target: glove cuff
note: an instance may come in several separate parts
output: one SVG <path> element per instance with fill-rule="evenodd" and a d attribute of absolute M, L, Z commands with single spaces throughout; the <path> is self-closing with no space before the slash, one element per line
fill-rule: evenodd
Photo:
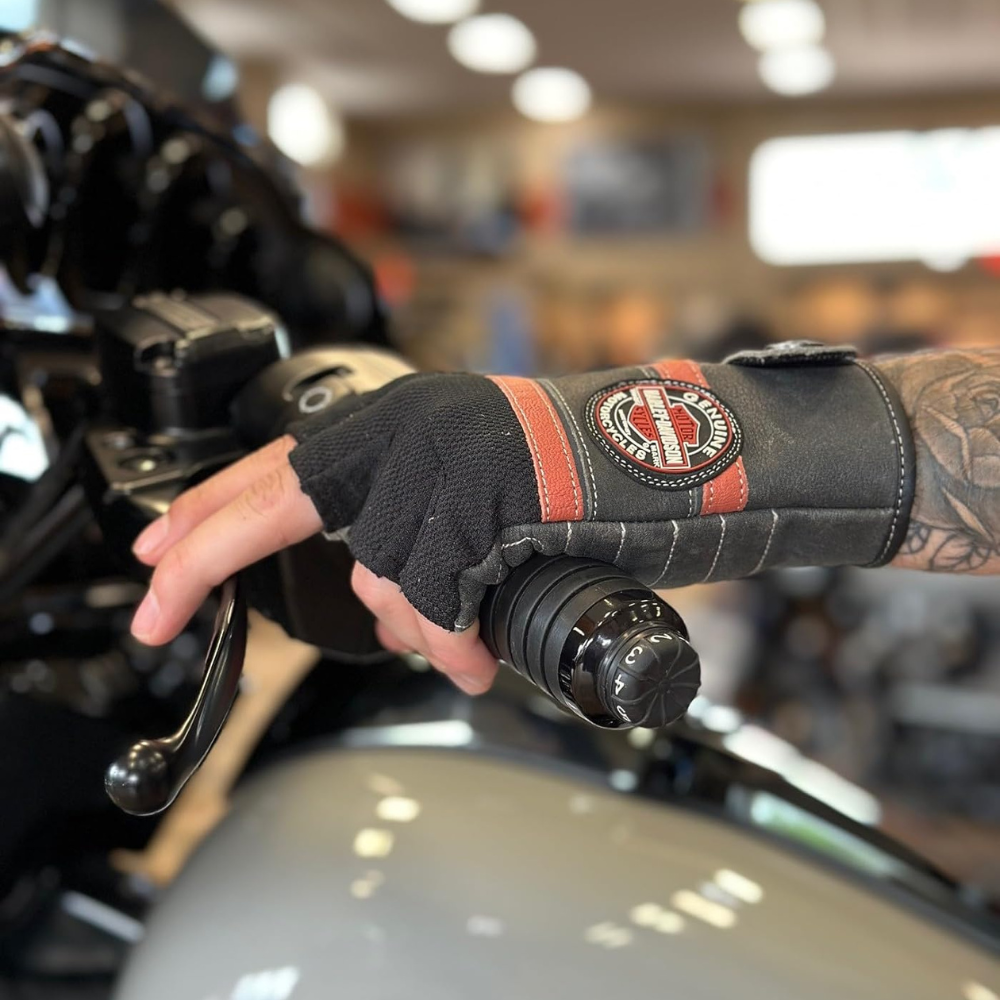
<path fill-rule="evenodd" d="M 896 391 L 875 365 L 857 359 L 854 350 L 797 342 L 735 355 L 720 365 L 668 360 L 651 366 L 541 381 L 496 378 L 521 423 L 535 465 L 543 523 L 504 529 L 491 556 L 470 575 L 479 583 L 491 583 L 535 551 L 583 555 L 615 563 L 650 585 L 671 586 L 748 576 L 767 568 L 796 566 L 883 565 L 892 560 L 905 538 L 915 483 L 915 455 L 908 422 Z"/>
<path fill-rule="evenodd" d="M 760 393 L 759 405 L 739 405 L 747 427 L 748 443 L 740 460 L 749 469 L 747 494 L 758 479 L 768 479 L 768 490 L 757 489 L 756 508 L 768 503 L 775 512 L 785 506 L 802 508 L 819 531 L 852 510 L 865 519 L 859 537 L 850 542 L 853 558 L 842 560 L 845 564 L 881 566 L 893 561 L 906 536 L 916 483 L 915 449 L 908 418 L 893 384 L 871 363 L 858 359 L 855 349 L 798 341 L 774 345 L 770 349 L 737 353 L 720 366 L 707 366 L 709 379 L 738 395 L 749 384 Z M 821 563 L 831 565 L 839 546 L 831 539 L 830 556 Z M 794 551 L 787 553 L 788 565 L 801 565 Z M 726 495 L 724 482 L 716 485 L 714 496 Z M 856 557 L 862 545 L 868 550 L 869 558 Z M 741 385 L 730 385 L 735 374 Z"/>

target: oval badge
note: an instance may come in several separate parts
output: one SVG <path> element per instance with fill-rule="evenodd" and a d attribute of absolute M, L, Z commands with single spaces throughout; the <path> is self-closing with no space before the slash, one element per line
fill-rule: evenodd
<path fill-rule="evenodd" d="M 714 478 L 738 458 L 742 444 L 742 432 L 733 414 L 712 392 L 692 384 L 668 380 L 649 379 L 623 382 L 604 388 L 592 396 L 587 405 L 587 422 L 592 434 L 616 463 L 647 485 L 668 489 L 688 489 Z"/>

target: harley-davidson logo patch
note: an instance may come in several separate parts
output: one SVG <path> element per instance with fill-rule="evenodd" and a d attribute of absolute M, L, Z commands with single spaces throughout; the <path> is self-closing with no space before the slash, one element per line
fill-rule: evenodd
<path fill-rule="evenodd" d="M 617 464 L 648 485 L 669 489 L 687 489 L 705 482 L 719 474 L 738 457 L 742 443 L 742 432 L 732 413 L 713 393 L 699 386 L 677 381 L 651 379 L 625 382 L 604 388 L 592 396 L 587 405 L 587 421 L 591 433 Z"/>

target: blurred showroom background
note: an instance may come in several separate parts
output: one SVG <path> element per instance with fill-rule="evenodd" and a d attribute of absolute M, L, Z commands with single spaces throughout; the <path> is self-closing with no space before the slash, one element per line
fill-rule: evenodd
<path fill-rule="evenodd" d="M 196 69 L 203 99 L 218 104 L 236 93 L 247 120 L 297 162 L 313 220 L 337 232 L 372 263 L 394 318 L 396 346 L 421 366 L 529 373 L 633 363 L 668 354 L 716 361 L 736 349 L 797 337 L 855 343 L 873 353 L 933 346 L 1000 345 L 1000 0 L 352 0 L 180 0 L 175 7 L 228 57 Z M 934 578 L 898 572 L 800 571 L 674 595 L 704 655 L 707 694 L 758 722 L 758 743 L 742 749 L 775 767 L 786 765 L 765 734 L 776 734 L 880 797 L 886 826 L 962 877 L 1000 893 L 1000 580 Z M 88 0 L 79 0 L 55 28 L 113 43 Z M 178 79 L 166 46 L 133 55 L 134 66 Z M 1 0 L 9 18 L 26 17 L 26 0 Z M 736 716 L 716 712 L 713 723 L 725 729 Z"/>

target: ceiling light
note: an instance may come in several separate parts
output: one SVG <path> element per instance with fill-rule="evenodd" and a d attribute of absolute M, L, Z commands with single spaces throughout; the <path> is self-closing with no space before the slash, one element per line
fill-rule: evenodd
<path fill-rule="evenodd" d="M 732 928 L 738 920 L 734 911 L 723 904 L 707 899 L 703 896 L 691 890 L 682 890 L 674 893 L 671 900 L 675 908 L 689 915 L 720 929 Z"/>
<path fill-rule="evenodd" d="M 517 109 L 525 116 L 537 121 L 550 123 L 571 121 L 582 117 L 590 108 L 592 96 L 590 87 L 582 76 L 570 69 L 549 67 L 532 69 L 521 75 L 515 82 L 512 92 L 513 101 Z"/>
<path fill-rule="evenodd" d="M 411 798 L 402 796 L 387 796 L 379 801 L 376 807 L 376 815 L 384 821 L 405 823 L 416 819 L 421 810 L 420 802 Z"/>
<path fill-rule="evenodd" d="M 963 269 L 969 262 L 969 258 L 963 254 L 957 253 L 955 254 L 944 254 L 940 256 L 933 256 L 925 258 L 923 261 L 926 267 L 940 273 L 954 273 Z"/>
<path fill-rule="evenodd" d="M 282 153 L 304 166 L 322 166 L 333 162 L 342 151 L 344 144 L 343 126 L 320 95 L 311 87 L 299 83 L 281 86 L 272 96 L 267 107 L 267 125 L 270 138 Z"/>
<path fill-rule="evenodd" d="M 821 91 L 831 84 L 835 75 L 835 63 L 829 52 L 818 46 L 808 45 L 786 49 L 778 49 L 764 53 L 759 59 L 758 68 L 761 79 L 771 90 L 786 96 L 803 96 Z"/>
<path fill-rule="evenodd" d="M 395 839 L 393 833 L 387 830 L 372 828 L 366 828 L 360 830 L 355 837 L 353 847 L 356 855 L 363 858 L 379 858 L 388 856 L 392 851 Z"/>
<path fill-rule="evenodd" d="M 822 40 L 825 29 L 825 20 L 821 8 L 812 0 L 755 0 L 744 5 L 739 14 L 740 31 L 749 45 L 762 51 L 817 43 Z"/>
<path fill-rule="evenodd" d="M 417 22 L 437 24 L 452 23 L 475 13 L 479 6 L 479 0 L 387 0 L 391 7 L 404 16 Z"/>
<path fill-rule="evenodd" d="M 716 873 L 714 879 L 716 884 L 729 894 L 742 902 L 749 904 L 757 904 L 763 899 L 764 891 L 758 883 L 739 873 L 729 869 L 722 869 Z"/>
<path fill-rule="evenodd" d="M 521 21 L 507 14 L 489 14 L 470 18 L 461 22 L 451 29 L 448 39 L 448 47 L 455 59 L 469 69 L 480 72 L 505 74 L 519 72 L 531 63 L 535 57 L 537 47 L 533 34 Z"/>
<path fill-rule="evenodd" d="M 630 914 L 631 920 L 638 926 L 652 929 L 664 934 L 678 934 L 684 929 L 685 921 L 679 914 L 653 903 L 645 903 L 633 908 Z"/>

